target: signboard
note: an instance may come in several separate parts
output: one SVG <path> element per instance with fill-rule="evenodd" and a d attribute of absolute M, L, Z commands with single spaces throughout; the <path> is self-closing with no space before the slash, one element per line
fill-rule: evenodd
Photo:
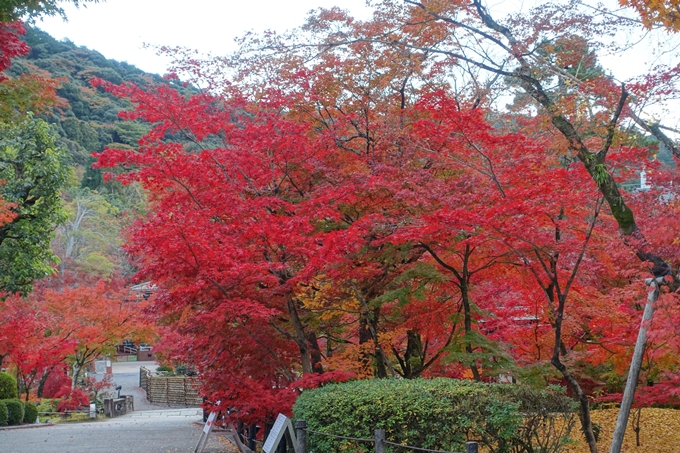
<path fill-rule="evenodd" d="M 264 444 L 263 449 L 264 453 L 270 453 L 276 450 L 284 435 L 286 436 L 287 445 L 297 449 L 297 446 L 295 440 L 295 432 L 291 421 L 284 414 L 279 414 Z"/>
<path fill-rule="evenodd" d="M 213 426 L 215 420 L 217 416 L 217 412 L 211 412 L 207 420 L 203 429 L 203 433 L 209 434 Z"/>
<path fill-rule="evenodd" d="M 201 434 L 199 438 L 199 441 L 193 453 L 202 453 L 206 445 L 211 431 L 214 425 L 214 423 L 218 415 L 218 412 L 214 411 L 209 414 L 209 415 Z"/>

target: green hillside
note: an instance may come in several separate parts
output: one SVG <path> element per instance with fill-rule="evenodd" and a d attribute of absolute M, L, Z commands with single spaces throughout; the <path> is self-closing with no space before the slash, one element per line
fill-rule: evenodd
<path fill-rule="evenodd" d="M 58 41 L 42 30 L 28 27 L 24 39 L 32 49 L 26 57 L 13 60 L 9 75 L 17 76 L 26 72 L 62 80 L 58 92 L 60 104 L 42 118 L 56 126 L 64 147 L 69 150 L 73 165 L 79 169 L 78 174 L 84 173 L 83 185 L 94 189 L 99 187 L 101 180 L 98 174 L 90 169 L 91 153 L 103 150 L 107 146 L 136 146 L 138 140 L 147 130 L 149 126 L 139 123 L 123 122 L 118 119 L 118 113 L 131 105 L 127 101 L 116 98 L 100 88 L 93 88 L 90 82 L 95 76 L 114 83 L 131 82 L 141 85 L 160 83 L 171 83 L 157 75 L 147 73 L 127 63 L 108 59 L 98 52 L 75 44 L 67 40 Z M 186 89 L 179 84 L 177 88 Z"/>
<path fill-rule="evenodd" d="M 60 191 L 61 199 L 58 208 L 65 221 L 55 227 L 51 227 L 47 243 L 51 242 L 51 253 L 38 264 L 54 267 L 53 255 L 58 256 L 57 279 L 52 279 L 47 284 L 75 284 L 118 275 L 128 276 L 134 273 L 121 246 L 120 230 L 146 211 L 146 195 L 139 184 L 123 185 L 117 181 L 103 182 L 102 171 L 90 168 L 94 160 L 91 153 L 102 151 L 105 147 L 126 148 L 136 147 L 139 140 L 151 127 L 148 123 L 119 120 L 119 112 L 132 106 L 130 102 L 118 98 L 91 84 L 92 78 L 101 78 L 114 83 L 131 82 L 144 86 L 155 84 L 173 84 L 182 92 L 189 92 L 191 88 L 145 72 L 127 63 L 108 59 L 98 52 L 75 44 L 67 40 L 59 41 L 39 29 L 27 27 L 27 33 L 22 37 L 32 50 L 24 57 L 12 59 L 11 68 L 5 72 L 11 79 L 27 73 L 59 81 L 57 105 L 38 117 L 53 125 L 59 136 L 57 145 L 68 151 L 67 164 L 75 171 L 67 171 Z M 8 246 L 13 256 L 17 256 L 17 246 Z M 41 276 L 46 275 L 44 267 L 35 266 Z M 13 263 L 17 260 L 0 260 L 0 264 L 6 262 Z M 26 284 L 27 291 L 32 283 Z M 10 275 L 6 270 L 2 275 Z"/>

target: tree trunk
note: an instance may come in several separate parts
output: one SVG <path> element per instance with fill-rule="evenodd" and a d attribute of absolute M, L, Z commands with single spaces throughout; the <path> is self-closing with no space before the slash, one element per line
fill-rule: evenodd
<path fill-rule="evenodd" d="M 74 389 L 76 388 L 78 381 L 78 379 L 82 370 L 82 364 L 78 362 L 75 362 L 73 366 L 72 380 L 72 384 L 71 388 Z"/>
<path fill-rule="evenodd" d="M 640 425 L 640 421 L 642 408 L 640 406 L 633 418 L 632 422 L 634 431 L 636 436 L 636 446 L 639 447 L 641 446 L 640 435 L 641 428 Z"/>
<path fill-rule="evenodd" d="M 461 281 L 461 294 L 464 316 L 464 321 L 465 335 L 468 337 L 465 342 L 465 349 L 471 361 L 470 364 L 470 369 L 475 381 L 481 381 L 481 377 L 473 355 L 473 348 L 472 343 L 469 337 L 472 331 L 472 323 L 471 306 L 469 298 L 467 275 L 466 268 L 464 268 L 464 274 L 465 280 Z"/>
<path fill-rule="evenodd" d="M 592 420 L 590 414 L 589 401 L 587 396 L 583 391 L 575 378 L 571 374 L 563 363 L 559 359 L 554 357 L 551 362 L 555 368 L 559 370 L 567 382 L 570 388 L 577 399 L 580 407 L 579 416 L 581 423 L 584 436 L 591 452 L 597 452 L 598 450 L 596 441 L 592 426 Z"/>
<path fill-rule="evenodd" d="M 46 382 L 47 379 L 52 371 L 51 369 L 46 369 L 40 379 L 36 392 L 36 396 L 41 399 L 43 396 L 44 386 Z"/>
<path fill-rule="evenodd" d="M 307 333 L 307 340 L 310 350 L 310 354 L 312 369 L 314 373 L 323 374 L 322 358 L 316 334 L 313 330 Z"/>
<path fill-rule="evenodd" d="M 362 348 L 360 354 L 360 361 L 363 372 L 367 375 L 372 375 L 379 378 L 386 378 L 388 375 L 384 356 L 381 352 L 377 337 L 378 320 L 381 308 L 377 307 L 371 311 L 367 311 L 362 314 L 360 321 L 359 344 L 364 345 L 370 342 L 373 342 L 373 354 L 368 353 L 366 349 Z"/>
<path fill-rule="evenodd" d="M 368 314 L 362 314 L 359 325 L 359 334 L 360 356 L 360 361 L 362 373 L 365 376 L 369 376 L 373 375 L 373 356 L 369 354 L 365 345 L 372 341 L 372 336 L 369 325 L 368 319 Z"/>
<path fill-rule="evenodd" d="M 404 357 L 403 377 L 407 379 L 411 379 L 419 376 L 423 366 L 422 342 L 420 334 L 410 329 L 407 333 L 407 345 Z"/>
<path fill-rule="evenodd" d="M 388 365 L 386 362 L 387 359 L 381 348 L 378 338 L 378 327 L 380 311 L 379 306 L 373 309 L 372 317 L 369 320 L 369 330 L 373 339 L 375 354 L 375 373 L 378 378 L 384 378 L 388 377 L 387 369 Z"/>
<path fill-rule="evenodd" d="M 300 352 L 303 374 L 308 374 L 313 372 L 312 364 L 310 359 L 309 348 L 303 326 L 299 316 L 295 301 L 293 298 L 289 298 L 287 302 L 287 307 L 289 312 L 290 318 L 296 333 L 295 340 L 298 345 Z"/>

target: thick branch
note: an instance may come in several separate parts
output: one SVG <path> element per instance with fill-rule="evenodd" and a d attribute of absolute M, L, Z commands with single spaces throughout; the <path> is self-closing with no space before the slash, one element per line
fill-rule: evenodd
<path fill-rule="evenodd" d="M 643 120 L 637 115 L 634 112 L 630 111 L 630 115 L 633 120 L 645 130 L 652 134 L 656 138 L 662 143 L 678 158 L 680 158 L 680 151 L 674 141 L 669 137 L 660 129 L 669 129 L 657 123 L 649 123 Z"/>
<path fill-rule="evenodd" d="M 625 105 L 626 100 L 628 96 L 628 93 L 625 89 L 625 84 L 621 83 L 621 94 L 617 108 L 612 118 L 607 127 L 607 135 L 605 140 L 598 154 L 598 159 L 602 162 L 604 162 L 608 151 L 612 144 L 618 121 L 621 113 Z"/>

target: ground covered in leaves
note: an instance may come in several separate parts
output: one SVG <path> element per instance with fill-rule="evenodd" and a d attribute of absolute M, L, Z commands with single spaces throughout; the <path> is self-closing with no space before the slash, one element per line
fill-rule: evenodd
<path fill-rule="evenodd" d="M 680 410 L 668 409 L 644 408 L 640 420 L 640 446 L 636 446 L 636 438 L 635 433 L 629 421 L 622 449 L 624 453 L 680 453 Z M 601 426 L 601 432 L 598 447 L 601 452 L 608 452 L 610 447 L 612 434 L 613 434 L 619 409 L 593 410 L 592 415 L 593 421 Z M 579 433 L 575 431 L 573 436 L 578 442 L 562 451 L 566 453 L 588 453 L 588 447 L 581 439 Z M 631 418 L 636 413 L 635 409 L 631 414 Z"/>

